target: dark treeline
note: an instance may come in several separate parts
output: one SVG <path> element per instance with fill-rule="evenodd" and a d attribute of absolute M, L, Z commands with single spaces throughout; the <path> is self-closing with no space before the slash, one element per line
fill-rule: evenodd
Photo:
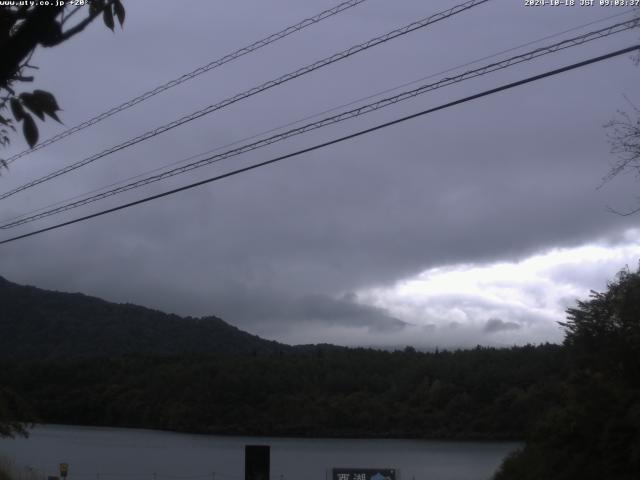
<path fill-rule="evenodd" d="M 412 349 L 394 352 L 342 348 L 329 345 L 293 347 L 265 340 L 240 330 L 215 317 L 185 318 L 134 305 L 116 304 L 85 295 L 54 292 L 15 284 L 0 277 L 0 407 L 10 404 L 3 399 L 22 398 L 27 407 L 3 409 L 9 412 L 24 412 L 28 406 L 40 422 L 139 427 L 210 433 L 279 435 L 448 438 L 522 438 L 538 413 L 555 399 L 565 371 L 563 348 L 552 345 L 506 349 L 478 348 L 470 351 L 419 353 Z"/>
<path fill-rule="evenodd" d="M 151 428 L 204 433 L 312 436 L 521 439 L 543 411 L 557 400 L 565 373 L 565 350 L 556 344 L 505 349 L 481 348 L 457 352 L 419 353 L 410 348 L 394 352 L 363 349 L 338 350 L 324 347 L 308 348 L 305 352 L 225 356 L 183 356 L 179 357 L 129 356 L 119 358 L 27 363 L 8 360 L 0 363 L 0 381 L 26 400 L 41 422 Z"/>
<path fill-rule="evenodd" d="M 560 394 L 534 423 L 528 433 L 525 448 L 506 459 L 495 480 L 537 480 L 541 479 L 562 480 L 637 480 L 640 476 L 640 270 L 633 273 L 623 269 L 604 293 L 593 292 L 589 300 L 578 302 L 577 306 L 567 311 L 568 317 L 564 324 L 566 335 L 564 344 L 568 375 L 561 385 Z"/>
<path fill-rule="evenodd" d="M 18 285 L 0 277 L 0 359 L 11 359 L 20 361 L 92 358 L 120 356 L 130 354 L 173 355 L 198 353 L 207 354 L 237 354 L 257 352 L 271 352 L 287 350 L 292 347 L 273 341 L 269 341 L 243 331 L 214 316 L 200 318 L 184 317 L 130 304 L 118 304 L 78 293 L 73 294 L 46 290 L 30 286 Z"/>
<path fill-rule="evenodd" d="M 0 279 L 0 436 L 19 433 L 28 414 L 40 422 L 151 428 L 188 432 L 257 435 L 380 437 L 459 439 L 524 439 L 525 446 L 505 460 L 495 480 L 636 480 L 640 475 L 640 272 L 624 271 L 603 291 L 567 310 L 564 344 L 420 353 L 409 347 L 394 352 L 365 349 L 348 349 L 328 345 L 292 347 L 260 339 L 214 318 L 186 319 L 130 305 L 117 305 L 81 295 L 60 294 L 16 285 Z"/>

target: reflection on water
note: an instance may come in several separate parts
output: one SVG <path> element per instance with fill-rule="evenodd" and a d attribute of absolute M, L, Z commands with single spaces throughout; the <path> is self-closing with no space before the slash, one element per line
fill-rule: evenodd
<path fill-rule="evenodd" d="M 401 480 L 480 480 L 490 478 L 504 457 L 519 445 L 512 442 L 458 442 L 391 440 L 296 439 L 276 438 L 232 437 L 181 434 L 142 430 L 48 425 L 36 427 L 28 439 L 0 439 L 0 453 L 20 466 L 30 468 L 48 475 L 57 475 L 59 462 L 69 462 L 69 480 L 231 480 L 244 479 L 244 445 L 249 444 L 271 444 L 271 480 L 326 480 L 331 467 L 353 467 L 392 468 L 399 469 Z"/>

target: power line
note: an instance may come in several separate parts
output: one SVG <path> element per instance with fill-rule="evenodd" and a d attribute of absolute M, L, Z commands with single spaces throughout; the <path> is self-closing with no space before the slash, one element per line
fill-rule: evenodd
<path fill-rule="evenodd" d="M 215 104 L 209 106 L 173 121 L 92 156 L 86 158 L 0 195 L 0 200 L 7 198 L 17 193 L 30 188 L 91 163 L 101 158 L 146 140 L 244 99 L 311 72 L 396 38 L 450 17 L 491 0 L 470 0 L 463 3 L 372 39 L 364 43 L 356 45 L 287 74 L 267 82 Z"/>
<path fill-rule="evenodd" d="M 110 109 L 56 135 L 38 144 L 31 148 L 14 155 L 7 159 L 5 163 L 10 164 L 18 159 L 43 148 L 71 135 L 100 122 L 114 115 L 165 91 L 190 80 L 198 76 L 266 46 L 342 12 L 366 1 L 367 0 L 349 0 L 302 21 L 217 59 L 190 72 L 152 89 L 117 106 Z"/>
<path fill-rule="evenodd" d="M 567 48 L 575 46 L 633 28 L 640 23 L 640 19 L 635 19 L 581 35 L 546 47 L 542 47 L 535 50 L 452 77 L 446 78 L 435 83 L 424 85 L 416 89 L 346 112 L 252 143 L 215 156 L 211 157 L 150 177 L 74 202 L 56 208 L 50 209 L 36 215 L 21 215 L 19 220 L 10 221 L 0 226 L 3 229 L 11 228 L 100 200 L 132 189 L 137 188 L 223 160 L 312 130 L 372 112 L 390 105 L 445 86 L 512 66 L 551 53 Z"/>
<path fill-rule="evenodd" d="M 234 141 L 165 165 L 135 175 L 81 194 L 52 203 L 6 219 L 4 224 L 0 228 L 7 228 L 9 223 L 32 215 L 72 201 L 131 181 L 166 169 L 170 167 L 188 162 L 204 155 L 210 154 L 260 137 L 341 109 L 400 89 L 474 64 L 539 43 L 589 26 L 632 13 L 634 11 L 623 11 L 623 12 L 611 15 L 552 34 L 470 61 L 402 84 L 394 87 L 383 90 L 305 117 Z"/>
<path fill-rule="evenodd" d="M 640 18 L 630 20 L 609 26 L 596 31 L 589 32 L 545 47 L 540 48 L 451 77 L 447 77 L 434 83 L 423 85 L 415 89 L 390 97 L 298 127 L 246 145 L 218 154 L 109 190 L 32 215 L 22 216 L 18 219 L 0 225 L 0 229 L 9 229 L 85 205 L 174 176 L 235 156 L 317 129 L 353 118 L 358 117 L 437 89 L 500 70 L 552 53 L 586 43 L 634 28 L 640 24 Z"/>
<path fill-rule="evenodd" d="M 603 55 L 533 76 L 476 94 L 413 114 L 338 138 L 265 161 L 164 192 L 88 215 L 4 240 L 0 241 L 0 245 L 8 243 L 101 216 L 168 196 L 229 177 L 265 166 L 348 140 L 422 116 L 487 96 L 519 86 L 602 61 L 632 52 L 640 49 L 639 44 Z"/>

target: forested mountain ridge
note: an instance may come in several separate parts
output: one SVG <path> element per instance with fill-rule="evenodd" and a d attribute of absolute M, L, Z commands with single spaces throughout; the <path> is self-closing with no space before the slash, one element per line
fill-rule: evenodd
<path fill-rule="evenodd" d="M 130 354 L 176 355 L 185 354 L 238 354 L 288 351 L 291 347 L 247 333 L 214 316 L 200 318 L 184 317 L 130 304 L 117 304 L 79 293 L 65 293 L 15 284 L 0 276 L 0 358 L 16 360 L 48 360 L 80 358 L 111 357 Z"/>
<path fill-rule="evenodd" d="M 396 351 L 344 348 L 328 345 L 292 347 L 265 341 L 238 330 L 217 319 L 185 319 L 130 305 L 117 305 L 81 295 L 60 294 L 3 282 L 0 288 L 0 349 L 8 348 L 12 355 L 0 355 L 0 436 L 21 432 L 21 420 L 33 419 L 47 423 L 140 427 L 189 432 L 255 435 L 485 439 L 527 439 L 524 448 L 507 457 L 494 479 L 551 480 L 635 480 L 640 477 L 640 322 L 640 271 L 622 270 L 603 292 L 596 292 L 567 311 L 564 344 L 429 352 L 417 352 L 411 347 Z M 204 351 L 152 351 L 149 339 L 160 345 L 182 325 L 198 333 L 216 331 L 212 324 L 237 342 L 253 340 L 255 348 L 231 349 L 231 356 L 219 348 Z M 98 345 L 104 338 L 90 338 L 86 330 L 90 314 L 107 336 L 111 328 L 125 331 L 108 338 L 99 354 L 113 350 L 114 355 L 59 356 L 62 350 L 40 354 L 48 342 L 67 346 L 81 338 Z M 162 334 L 118 349 L 111 343 L 139 327 L 143 337 L 151 325 Z M 76 327 L 82 333 L 71 342 L 54 329 Z"/>
<path fill-rule="evenodd" d="M 229 325 L 216 317 L 184 318 L 133 305 L 117 304 L 80 294 L 70 294 L 17 285 L 2 279 L 0 283 L 0 386 L 24 399 L 34 418 L 42 422 L 155 428 L 190 432 L 271 435 L 448 438 L 522 438 L 538 413 L 556 397 L 558 383 L 564 373 L 564 351 L 557 345 L 515 347 L 510 349 L 478 348 L 468 351 L 420 353 L 411 348 L 396 351 L 344 348 L 331 345 L 288 346 L 258 338 Z"/>
<path fill-rule="evenodd" d="M 473 350 L 421 353 L 411 349 L 393 352 L 368 349 L 336 349 L 319 346 L 283 353 L 263 353 L 243 355 L 184 355 L 173 357 L 134 355 L 111 358 L 41 362 L 0 361 L 0 382 L 26 400 L 38 421 L 49 423 L 146 428 L 201 433 L 284 436 L 483 439 L 522 439 L 541 413 L 558 401 L 566 373 L 564 348 L 549 344 L 501 349 L 479 347 Z"/>

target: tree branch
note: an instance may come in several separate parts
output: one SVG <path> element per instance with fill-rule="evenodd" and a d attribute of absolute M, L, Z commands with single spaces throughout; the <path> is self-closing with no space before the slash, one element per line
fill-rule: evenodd
<path fill-rule="evenodd" d="M 18 71 L 22 63 L 38 44 L 40 44 L 52 35 L 52 27 L 57 26 L 56 18 L 60 13 L 64 7 L 60 6 L 48 6 L 34 9 L 19 27 L 16 33 L 9 38 L 4 45 L 2 58 L 0 61 L 0 84 L 7 84 Z"/>
<path fill-rule="evenodd" d="M 89 14 L 89 16 L 68 30 L 62 33 L 59 37 L 57 42 L 46 46 L 56 46 L 57 45 L 62 42 L 67 40 L 77 34 L 83 31 L 95 18 L 101 14 L 104 8 L 92 14 Z M 111 2 L 107 2 L 104 6 L 112 4 Z"/>

